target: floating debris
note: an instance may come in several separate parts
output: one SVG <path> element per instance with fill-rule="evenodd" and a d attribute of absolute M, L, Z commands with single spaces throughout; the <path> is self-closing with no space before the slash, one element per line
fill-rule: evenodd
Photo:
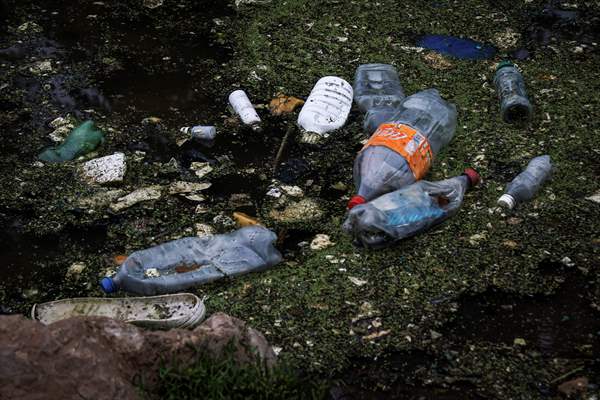
<path fill-rule="evenodd" d="M 439 53 L 461 59 L 487 59 L 493 57 L 497 51 L 493 46 L 484 44 L 471 39 L 445 35 L 424 35 L 417 42 L 418 46 L 435 51 Z"/>

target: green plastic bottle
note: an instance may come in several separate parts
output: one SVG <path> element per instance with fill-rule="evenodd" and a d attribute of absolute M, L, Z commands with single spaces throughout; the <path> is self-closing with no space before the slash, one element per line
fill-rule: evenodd
<path fill-rule="evenodd" d="M 48 162 L 61 162 L 68 161 L 93 151 L 98 145 L 104 142 L 104 137 L 102 132 L 95 125 L 93 121 L 89 120 L 83 123 L 74 129 L 60 146 L 53 148 L 49 148 L 45 150 L 38 156 L 40 160 Z"/>

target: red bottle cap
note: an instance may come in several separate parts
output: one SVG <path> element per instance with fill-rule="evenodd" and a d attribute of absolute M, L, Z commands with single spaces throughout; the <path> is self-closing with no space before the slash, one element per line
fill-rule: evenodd
<path fill-rule="evenodd" d="M 474 187 L 475 186 L 479 183 L 481 179 L 479 174 L 472 168 L 466 168 L 463 173 L 464 176 L 465 174 L 468 178 L 470 183 L 470 187 Z"/>
<path fill-rule="evenodd" d="M 348 210 L 350 210 L 354 207 L 360 204 L 364 204 L 366 201 L 367 200 L 363 197 L 359 195 L 354 195 L 349 201 L 347 206 Z"/>

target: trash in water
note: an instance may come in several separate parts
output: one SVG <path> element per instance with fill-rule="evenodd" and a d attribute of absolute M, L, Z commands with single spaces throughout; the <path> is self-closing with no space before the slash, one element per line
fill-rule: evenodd
<path fill-rule="evenodd" d="M 353 95 L 353 90 L 351 85 L 342 78 L 331 76 L 327 76 L 322 78 L 316 83 L 311 92 L 298 117 L 297 123 L 304 131 L 301 138 L 301 142 L 315 144 L 328 136 L 328 132 L 341 128 L 345 123 L 351 110 Z"/>
<path fill-rule="evenodd" d="M 550 177 L 552 170 L 552 163 L 549 155 L 544 155 L 533 158 L 528 164 L 525 170 L 518 175 L 513 181 L 508 184 L 505 192 L 498 200 L 498 204 L 509 209 L 513 209 L 517 204 L 532 199 L 545 181 Z"/>
<path fill-rule="evenodd" d="M 469 168 L 460 176 L 436 182 L 420 181 L 396 191 L 381 196 L 376 199 L 365 204 L 358 205 L 350 210 L 346 220 L 343 225 L 344 231 L 354 237 L 356 244 L 372 248 L 379 248 L 427 230 L 456 214 L 462 203 L 466 191 L 477 184 L 480 178 L 476 171 Z"/>
<path fill-rule="evenodd" d="M 254 107 L 250 101 L 246 93 L 242 90 L 236 90 L 229 95 L 229 102 L 234 111 L 240 118 L 243 123 L 252 127 L 255 131 L 260 129 L 261 120 L 256 111 Z"/>
<path fill-rule="evenodd" d="M 500 99 L 500 103 L 501 114 L 504 121 L 510 123 L 522 122 L 531 119 L 532 111 L 532 106 L 527 96 L 523 77 L 514 64 L 509 61 L 502 61 L 497 67 L 494 79 L 494 83 Z"/>
<path fill-rule="evenodd" d="M 94 183 L 98 184 L 115 183 L 123 181 L 126 171 L 126 162 L 124 153 L 119 152 L 109 156 L 93 159 L 83 164 L 82 169 L 84 178 Z"/>
<path fill-rule="evenodd" d="M 424 35 L 417 42 L 417 46 L 432 50 L 447 55 L 462 59 L 485 59 L 493 57 L 497 50 L 492 46 L 477 42 L 471 39 L 445 35 Z"/>
<path fill-rule="evenodd" d="M 281 254 L 273 245 L 277 238 L 273 232 L 259 225 L 255 225 L 239 229 L 231 233 L 204 237 L 188 237 L 169 242 L 147 249 L 132 253 L 122 265 L 115 276 L 102 278 L 101 287 L 107 294 L 120 290 L 146 295 L 151 295 L 181 291 L 198 285 L 227 277 L 231 277 L 272 267 L 282 260 Z M 145 276 L 145 270 L 155 269 L 160 273 L 160 277 L 150 278 Z M 190 267 L 195 265 L 200 267 L 181 272 L 183 267 Z"/>
<path fill-rule="evenodd" d="M 374 133 L 356 158 L 354 165 L 354 177 L 357 194 L 351 198 L 348 204 L 349 209 L 384 194 L 410 184 L 422 178 L 428 171 L 435 155 L 450 142 L 455 132 L 456 124 L 456 107 L 442 99 L 436 89 L 430 89 L 413 94 L 406 98 L 392 119 L 393 123 L 384 123 Z"/>
<path fill-rule="evenodd" d="M 260 225 L 260 223 L 257 219 L 246 214 L 242 212 L 234 212 L 233 215 L 233 219 L 235 220 L 238 227 L 243 227 L 255 225 Z"/>
<path fill-rule="evenodd" d="M 113 212 L 119 212 L 123 210 L 141 202 L 159 199 L 162 195 L 162 187 L 159 185 L 155 185 L 136 190 L 122 197 L 117 199 L 117 202 L 111 204 L 110 207 Z"/>
<path fill-rule="evenodd" d="M 32 319 L 37 320 L 47 325 L 60 320 L 78 316 L 94 316 L 107 317 L 130 323 L 147 328 L 155 329 L 192 328 L 204 319 L 206 310 L 203 300 L 190 293 L 180 293 L 158 296 L 144 297 L 110 298 L 78 298 L 66 299 L 34 305 L 31 313 Z"/>
<path fill-rule="evenodd" d="M 269 107 L 271 114 L 277 116 L 293 112 L 297 107 L 302 105 L 305 103 L 303 100 L 290 96 L 286 96 L 281 94 L 270 101 Z"/>
<path fill-rule="evenodd" d="M 398 76 L 398 72 L 394 66 L 387 64 L 363 64 L 358 67 L 355 75 L 354 86 L 354 99 L 360 110 L 366 113 L 364 121 L 364 130 L 370 135 L 376 130 L 378 126 L 385 122 L 389 122 L 391 117 L 396 113 L 405 97 L 405 95 Z"/>
<path fill-rule="evenodd" d="M 216 126 L 208 126 L 196 125 L 198 126 L 187 127 L 183 127 L 179 130 L 185 134 L 189 134 L 191 139 L 195 140 L 206 146 L 212 146 L 216 137 Z"/>
<path fill-rule="evenodd" d="M 83 123 L 74 129 L 60 146 L 53 148 L 49 148 L 43 151 L 39 156 L 40 160 L 48 162 L 60 162 L 72 160 L 77 157 L 84 155 L 92 151 L 99 145 L 104 142 L 104 137 L 101 131 L 95 125 L 93 121 L 89 120 Z"/>

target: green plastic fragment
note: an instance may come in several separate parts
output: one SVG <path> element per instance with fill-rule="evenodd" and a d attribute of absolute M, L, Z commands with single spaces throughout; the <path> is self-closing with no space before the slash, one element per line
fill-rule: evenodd
<path fill-rule="evenodd" d="M 49 148 L 43 151 L 38 157 L 40 160 L 48 162 L 61 162 L 68 161 L 91 152 L 100 144 L 104 142 L 104 137 L 102 131 L 97 128 L 92 120 L 88 120 L 83 123 L 74 129 L 60 146 L 53 148 Z"/>

